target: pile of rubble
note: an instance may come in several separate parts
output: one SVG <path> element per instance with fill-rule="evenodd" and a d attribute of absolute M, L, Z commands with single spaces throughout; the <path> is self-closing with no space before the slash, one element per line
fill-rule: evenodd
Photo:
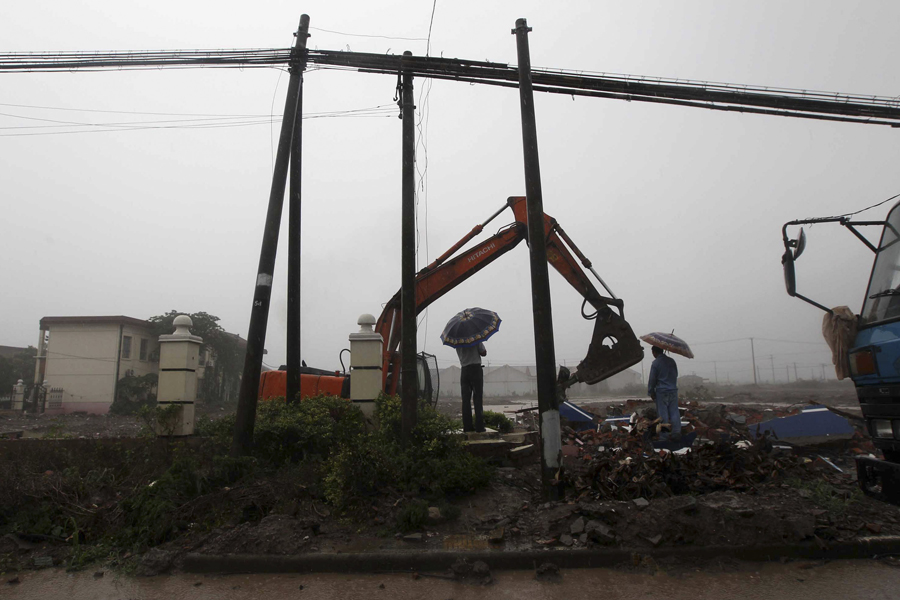
<path fill-rule="evenodd" d="M 765 433 L 757 435 L 753 426 L 780 417 L 790 417 L 801 413 L 802 407 L 766 409 L 687 403 L 682 414 L 682 442 L 665 442 L 666 428 L 649 402 L 631 401 L 623 405 L 607 407 L 606 419 L 599 419 L 594 428 L 580 431 L 563 426 L 563 448 L 566 482 L 581 497 L 626 500 L 642 498 L 663 498 L 676 495 L 708 493 L 721 490 L 752 492 L 759 484 L 805 476 L 810 466 L 841 470 L 825 456 L 798 451 L 793 446 Z M 872 452 L 871 443 L 863 432 L 857 431 L 851 439 L 839 442 L 847 455 Z"/>
<path fill-rule="evenodd" d="M 584 452 L 581 468 L 570 469 L 571 481 L 577 492 L 593 492 L 597 498 L 625 500 L 641 498 L 654 498 L 693 493 L 706 493 L 719 490 L 747 491 L 757 484 L 785 475 L 804 464 L 804 458 L 774 448 L 769 440 L 765 439 L 753 444 L 738 444 L 722 442 L 715 444 L 703 444 L 684 454 L 646 448 L 644 443 L 637 439 L 631 439 L 619 446 L 607 448 L 591 444 L 597 450 Z"/>

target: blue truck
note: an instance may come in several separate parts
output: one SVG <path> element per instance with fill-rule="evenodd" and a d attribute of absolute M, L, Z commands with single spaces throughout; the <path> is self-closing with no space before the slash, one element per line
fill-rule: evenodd
<path fill-rule="evenodd" d="M 794 264 L 805 248 L 806 238 L 802 225 L 834 223 L 845 227 L 872 251 L 875 256 L 862 308 L 856 319 L 857 333 L 843 358 L 855 385 L 863 417 L 874 444 L 883 454 L 884 460 L 868 457 L 857 457 L 857 473 L 860 486 L 866 494 L 891 503 L 900 504 L 900 201 L 892 207 L 884 221 L 853 220 L 850 215 L 791 221 L 782 227 L 784 250 L 782 262 L 787 293 L 831 314 L 831 309 L 797 292 Z M 862 227 L 880 227 L 882 232 L 878 245 L 873 245 L 861 232 Z M 791 240 L 787 229 L 792 226 L 802 226 L 796 238 Z"/>

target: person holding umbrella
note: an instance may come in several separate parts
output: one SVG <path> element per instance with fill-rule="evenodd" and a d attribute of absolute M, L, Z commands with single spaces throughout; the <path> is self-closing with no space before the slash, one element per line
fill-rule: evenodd
<path fill-rule="evenodd" d="M 686 342 L 672 334 L 655 332 L 641 337 L 641 339 L 651 345 L 654 360 L 651 366 L 648 384 L 648 394 L 656 403 L 658 415 L 663 423 L 669 423 L 671 427 L 670 439 L 679 440 L 681 433 L 681 416 L 678 407 L 678 392 L 677 388 L 678 368 L 676 362 L 669 356 L 665 354 L 664 349 L 680 354 L 689 358 L 693 358 L 693 354 Z"/>
<path fill-rule="evenodd" d="M 681 431 L 681 419 L 678 407 L 678 399 L 677 382 L 678 372 L 677 365 L 673 359 L 665 354 L 663 350 L 657 346 L 652 346 L 652 352 L 654 360 L 651 366 L 648 384 L 648 394 L 656 403 L 658 415 L 663 422 L 671 425 L 671 439 L 679 439 Z"/>
<path fill-rule="evenodd" d="M 488 354 L 483 342 L 498 331 L 501 320 L 497 313 L 476 307 L 464 310 L 450 319 L 441 335 L 441 339 L 443 343 L 456 349 L 461 368 L 460 385 L 462 401 L 463 432 L 485 432 L 483 417 L 483 376 L 481 358 Z M 475 419 L 473 424 L 472 411 L 473 403 Z"/>

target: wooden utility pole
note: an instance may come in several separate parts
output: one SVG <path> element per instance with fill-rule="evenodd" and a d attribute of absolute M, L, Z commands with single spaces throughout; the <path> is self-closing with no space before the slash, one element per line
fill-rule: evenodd
<path fill-rule="evenodd" d="M 296 114 L 301 73 L 295 65 L 291 70 L 275 162 L 264 231 L 247 339 L 247 346 L 236 414 L 234 435 L 231 450 L 232 457 L 246 454 L 251 444 L 255 422 L 259 383 L 266 333 L 279 231 L 282 215 L 293 128 Z M 305 44 L 309 18 L 303 15 L 296 37 L 295 50 L 301 41 Z"/>
<path fill-rule="evenodd" d="M 530 262 L 538 402 L 540 419 L 542 492 L 546 500 L 560 500 L 564 492 L 560 480 L 562 466 L 559 403 L 556 393 L 556 367 L 545 232 L 544 228 L 541 179 L 538 148 L 528 33 L 531 29 L 524 18 L 516 20 L 516 28 L 511 32 L 516 35 L 523 145 Z"/>
<path fill-rule="evenodd" d="M 755 360 L 754 340 L 752 336 L 750 339 L 751 345 L 751 355 L 752 359 L 753 371 L 754 385 L 758 384 L 757 368 Z"/>
<path fill-rule="evenodd" d="M 296 54 L 291 69 L 298 72 L 299 82 L 291 147 L 288 230 L 289 244 L 288 248 L 287 329 L 286 358 L 287 362 L 286 393 L 288 402 L 296 402 L 300 400 L 301 338 L 301 215 L 302 131 L 303 99 L 303 73 L 306 67 L 306 50 L 308 34 L 309 19 L 308 15 L 302 15 L 294 51 Z"/>
<path fill-rule="evenodd" d="M 402 176 L 401 281 L 401 428 L 404 443 L 409 441 L 417 420 L 417 383 L 416 356 L 417 341 L 415 279 L 415 132 L 414 124 L 415 110 L 413 91 L 413 76 L 409 70 L 404 69 L 402 74 L 401 107 L 402 129 Z M 407 58 L 413 56 L 409 50 L 402 55 Z"/>

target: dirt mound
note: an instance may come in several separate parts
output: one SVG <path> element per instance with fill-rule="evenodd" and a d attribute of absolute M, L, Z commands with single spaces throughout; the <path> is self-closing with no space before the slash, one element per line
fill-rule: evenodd
<path fill-rule="evenodd" d="M 288 555 L 308 552 L 314 545 L 313 539 L 319 530 L 319 523 L 306 519 L 297 519 L 283 515 L 270 515 L 255 523 L 245 523 L 229 529 L 221 529 L 213 531 L 209 539 L 198 551 L 205 554 L 259 554 Z"/>

